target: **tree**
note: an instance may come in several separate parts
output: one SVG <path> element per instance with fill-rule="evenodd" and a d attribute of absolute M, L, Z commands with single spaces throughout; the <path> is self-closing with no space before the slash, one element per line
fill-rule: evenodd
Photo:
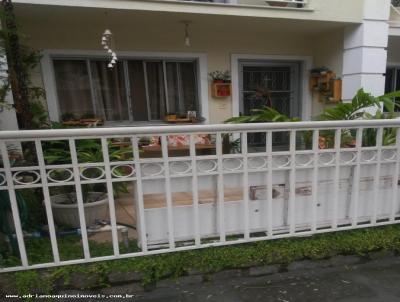
<path fill-rule="evenodd" d="M 33 50 L 28 47 L 21 44 L 16 19 L 13 8 L 12 0 L 1 0 L 1 7 L 2 10 L 0 15 L 2 24 L 2 29 L 0 32 L 0 38 L 1 38 L 8 65 L 8 79 L 4 81 L 3 85 L 0 89 L 0 102 L 4 102 L 6 96 L 11 88 L 15 106 L 19 128 L 26 129 L 40 128 L 37 122 L 37 117 L 33 116 L 41 104 L 37 101 L 44 96 L 44 92 L 42 88 L 32 86 L 30 80 L 30 72 L 38 63 L 40 59 L 40 55 L 38 51 Z"/>

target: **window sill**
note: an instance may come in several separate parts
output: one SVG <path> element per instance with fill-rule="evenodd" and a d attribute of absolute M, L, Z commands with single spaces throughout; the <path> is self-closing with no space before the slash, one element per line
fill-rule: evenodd
<path fill-rule="evenodd" d="M 164 122 L 166 121 L 133 121 L 135 122 L 125 121 L 118 122 L 110 121 L 105 121 L 103 126 L 98 126 L 101 127 L 132 127 L 153 126 L 164 126 L 185 125 L 198 125 L 207 124 L 206 121 L 197 123 L 179 123 L 179 124 Z"/>

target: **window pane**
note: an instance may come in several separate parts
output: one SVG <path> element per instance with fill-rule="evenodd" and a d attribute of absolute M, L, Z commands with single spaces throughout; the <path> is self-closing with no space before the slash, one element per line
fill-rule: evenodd
<path fill-rule="evenodd" d="M 114 121 L 129 120 L 129 117 L 124 79 L 124 75 L 122 63 L 118 63 L 112 68 L 107 68 L 108 62 L 106 61 L 91 61 L 91 68 L 95 97 L 96 115 L 110 121 Z"/>
<path fill-rule="evenodd" d="M 198 111 L 197 98 L 196 68 L 196 67 L 194 62 L 169 62 L 166 64 L 167 72 L 168 97 L 169 109 L 170 113 L 187 114 L 187 111 Z"/>
<path fill-rule="evenodd" d="M 168 96 L 168 103 L 169 107 L 168 109 L 169 113 L 172 113 L 183 114 L 184 109 L 179 106 L 179 93 L 177 63 L 175 62 L 167 62 L 166 65 L 167 78 Z"/>
<path fill-rule="evenodd" d="M 148 87 L 148 91 L 151 114 L 151 120 L 160 120 L 164 118 L 165 112 L 165 93 L 164 86 L 163 69 L 162 62 L 146 62 L 147 77 Z"/>
<path fill-rule="evenodd" d="M 398 91 L 400 90 L 400 69 L 397 69 L 396 72 L 397 72 L 396 81 L 396 85 L 395 90 Z"/>
<path fill-rule="evenodd" d="M 195 62 L 183 62 L 179 63 L 180 71 L 181 85 L 181 89 L 184 106 L 184 113 L 187 113 L 187 111 L 198 111 L 197 98 L 197 92 L 196 75 Z"/>
<path fill-rule="evenodd" d="M 87 113 L 94 114 L 93 110 L 91 97 L 91 93 L 86 61 L 82 60 L 57 60 L 59 59 L 53 61 L 58 99 L 61 117 L 69 115 L 68 119 L 71 118 L 71 114 L 78 118 Z"/>
<path fill-rule="evenodd" d="M 399 91 L 400 89 L 400 69 L 395 69 L 396 75 L 396 81 L 395 86 L 393 90 L 394 91 Z M 400 110 L 400 97 L 396 97 L 395 100 L 395 101 L 397 105 L 395 109 L 395 111 L 399 112 Z"/>
<path fill-rule="evenodd" d="M 129 61 L 128 64 L 129 77 L 132 102 L 133 118 L 136 121 L 148 121 L 148 115 L 146 95 L 144 72 L 143 65 L 143 61 Z"/>
<path fill-rule="evenodd" d="M 385 93 L 392 92 L 393 90 L 393 82 L 394 70 L 393 68 L 389 68 L 386 70 L 385 87 Z"/>

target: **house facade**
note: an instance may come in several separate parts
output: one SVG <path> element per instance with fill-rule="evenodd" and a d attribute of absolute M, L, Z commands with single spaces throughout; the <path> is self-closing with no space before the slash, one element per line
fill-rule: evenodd
<path fill-rule="evenodd" d="M 339 99 L 347 102 L 360 87 L 375 95 L 400 88 L 400 16 L 397 2 L 386 0 L 353 0 L 266 1 L 256 0 L 193 1 L 154 0 L 106 1 L 92 0 L 78 1 L 14 0 L 14 5 L 24 44 L 42 51 L 41 63 L 32 75 L 34 84 L 45 89 L 46 97 L 43 101 L 52 121 L 61 121 L 72 117 L 99 117 L 105 121 L 105 125 L 124 125 L 163 124 L 167 114 L 185 115 L 189 111 L 196 111 L 196 115 L 202 117 L 203 123 L 220 123 L 230 117 L 248 113 L 270 99 L 272 106 L 284 114 L 308 120 Z M 334 79 L 340 79 L 339 98 L 322 97 L 316 89 L 310 89 L 310 73 L 315 68 L 319 71 L 331 71 Z M 230 93 L 216 98 L 208 73 L 220 70 L 229 72 L 231 78 Z M 107 66 L 111 58 L 101 42 L 102 35 L 107 28 L 112 34 L 111 48 L 118 60 L 112 69 Z M 15 112 L 5 109 L 1 114 L 1 129 L 17 129 Z M 260 101 L 256 99 L 260 95 L 265 99 Z"/>
<path fill-rule="evenodd" d="M 0 273 L 5 272 L 133 257 L 225 245 L 301 236 L 400 223 L 400 119 L 389 119 L 309 121 L 323 110 L 341 101 L 349 102 L 360 88 L 375 95 L 400 89 L 400 25 L 399 2 L 386 0 L 239 0 L 235 1 L 109 0 L 14 0 L 13 4 L 23 44 L 41 51 L 41 60 L 31 76 L 33 84 L 44 89 L 47 98 L 42 100 L 51 120 L 71 124 L 100 120 L 105 127 L 18 131 L 0 131 L 0 222 Z M 300 117 L 303 122 L 221 124 L 229 117 L 248 114 L 266 104 L 291 117 Z M 18 130 L 18 125 L 14 109 L 0 111 L 0 130 Z M 41 210 L 32 226 L 28 225 L 32 212 L 28 206 Z M 35 247 L 40 247 L 41 259 L 32 259 Z M 107 250 L 99 253 L 99 243 L 107 243 Z M 72 245 L 79 252 L 70 254 Z M 66 236 L 74 236 L 73 245 Z"/>

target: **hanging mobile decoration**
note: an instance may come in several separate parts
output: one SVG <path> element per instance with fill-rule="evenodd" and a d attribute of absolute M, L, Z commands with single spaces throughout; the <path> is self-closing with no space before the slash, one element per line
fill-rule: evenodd
<path fill-rule="evenodd" d="M 102 35 L 101 41 L 101 45 L 102 45 L 104 50 L 106 51 L 110 58 L 110 61 L 107 66 L 110 68 L 113 68 L 115 64 L 116 64 L 118 59 L 115 52 L 112 48 L 113 41 L 112 38 L 112 32 L 108 29 L 106 29 Z"/>
<path fill-rule="evenodd" d="M 189 32 L 189 26 L 191 22 L 192 21 L 182 21 L 180 22 L 184 24 L 184 44 L 186 47 L 190 47 L 191 45 L 190 37 Z"/>

